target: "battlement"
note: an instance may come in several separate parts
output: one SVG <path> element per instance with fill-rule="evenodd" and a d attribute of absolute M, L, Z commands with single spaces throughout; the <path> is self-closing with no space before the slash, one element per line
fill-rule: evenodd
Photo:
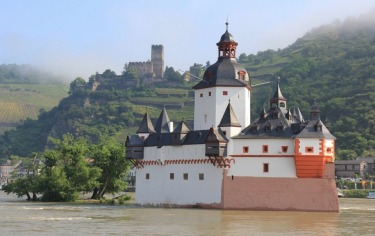
<path fill-rule="evenodd" d="M 163 49 L 163 45 L 152 45 L 152 49 Z"/>
<path fill-rule="evenodd" d="M 138 66 L 147 65 L 151 65 L 151 61 L 146 61 L 148 62 L 130 62 L 129 61 L 128 66 Z"/>

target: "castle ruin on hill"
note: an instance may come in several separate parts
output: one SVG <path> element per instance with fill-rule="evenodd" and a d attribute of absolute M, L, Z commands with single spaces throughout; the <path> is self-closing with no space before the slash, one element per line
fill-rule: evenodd
<path fill-rule="evenodd" d="M 136 73 L 138 78 L 142 78 L 146 82 L 151 82 L 160 80 L 163 78 L 164 70 L 164 49 L 163 45 L 152 45 L 151 48 L 151 61 L 149 60 L 146 62 L 130 62 L 128 63 L 128 67 L 134 69 Z"/>
<path fill-rule="evenodd" d="M 146 62 L 129 62 L 127 65 L 128 69 L 134 69 L 137 76 L 142 82 L 142 84 L 150 84 L 163 81 L 164 71 L 164 49 L 163 45 L 151 45 L 151 61 L 149 60 Z M 105 75 L 105 73 L 101 74 L 97 73 L 98 74 L 91 76 L 87 85 L 92 91 L 106 89 L 110 89 L 111 87 L 124 88 L 133 88 L 139 86 L 139 80 L 121 80 L 122 75 Z"/>

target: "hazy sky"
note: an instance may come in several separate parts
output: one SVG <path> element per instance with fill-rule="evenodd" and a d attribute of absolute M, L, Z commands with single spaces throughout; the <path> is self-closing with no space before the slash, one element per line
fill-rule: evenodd
<path fill-rule="evenodd" d="M 134 0 L 0 0 L 0 64 L 29 64 L 36 65 L 66 76 L 70 81 L 80 76 L 86 79 L 96 72 L 102 73 L 106 69 L 114 70 L 119 75 L 122 71 L 125 63 L 135 61 L 146 61 L 151 58 L 151 44 L 164 44 L 165 65 L 186 71 L 194 63 L 205 64 L 206 60 L 214 63 L 217 59 L 217 43 L 225 30 L 225 21 L 229 18 L 229 31 L 238 43 L 237 53 L 255 54 L 260 51 L 287 47 L 314 27 L 351 17 L 357 17 L 375 8 L 375 0 L 228 0 L 185 0 L 157 0 L 151 1 Z"/>

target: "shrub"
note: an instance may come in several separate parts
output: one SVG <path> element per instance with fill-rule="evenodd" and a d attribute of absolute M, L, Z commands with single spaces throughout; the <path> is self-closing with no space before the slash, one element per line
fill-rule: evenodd
<path fill-rule="evenodd" d="M 357 189 L 353 189 L 349 190 L 343 190 L 344 194 L 345 197 L 350 198 L 366 198 L 366 197 L 368 194 L 369 190 Z"/>

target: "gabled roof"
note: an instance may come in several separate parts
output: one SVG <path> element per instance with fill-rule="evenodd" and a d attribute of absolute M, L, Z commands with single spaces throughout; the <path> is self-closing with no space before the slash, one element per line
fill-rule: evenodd
<path fill-rule="evenodd" d="M 166 111 L 165 107 L 164 107 L 161 112 L 156 124 L 155 129 L 156 132 L 159 133 L 169 133 L 171 132 L 169 124 L 170 122 L 168 115 Z"/>
<path fill-rule="evenodd" d="M 149 114 L 146 112 L 144 116 L 141 124 L 139 128 L 136 133 L 154 133 L 156 132 L 150 118 Z"/>
<path fill-rule="evenodd" d="M 371 164 L 375 163 L 375 157 L 359 157 L 355 160 L 360 161 L 367 161 L 365 162 Z"/>
<path fill-rule="evenodd" d="M 221 121 L 219 125 L 217 126 L 222 127 L 241 127 L 240 123 L 239 123 L 234 111 L 233 110 L 232 106 L 231 106 L 230 102 L 229 102 L 227 107 L 225 111 Z"/>

